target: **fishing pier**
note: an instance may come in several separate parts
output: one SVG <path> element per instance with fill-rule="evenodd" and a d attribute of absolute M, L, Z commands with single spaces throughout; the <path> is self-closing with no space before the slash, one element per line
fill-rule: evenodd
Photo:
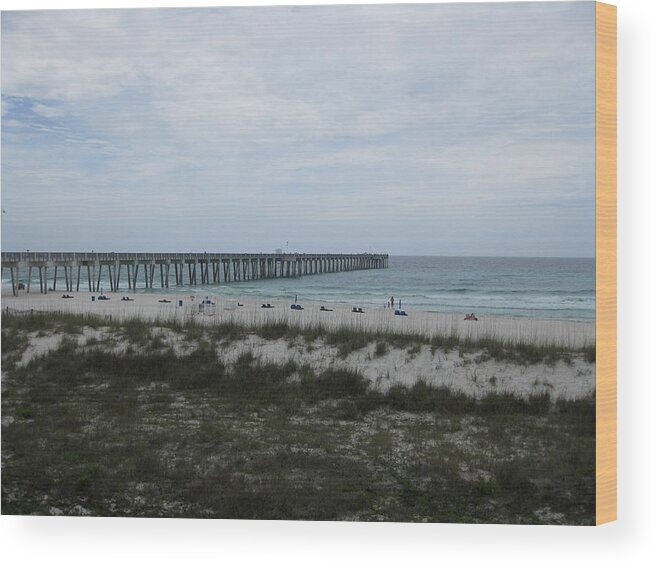
<path fill-rule="evenodd" d="M 2 275 L 5 269 L 10 269 L 12 290 L 15 296 L 20 289 L 30 293 L 33 272 L 38 274 L 39 292 L 57 291 L 58 282 L 62 291 L 80 291 L 81 276 L 84 272 L 89 292 L 98 292 L 102 287 L 114 292 L 123 289 L 135 290 L 139 288 L 168 288 L 172 286 L 217 284 L 270 278 L 293 277 L 358 270 L 388 268 L 388 254 L 308 254 L 292 253 L 258 254 L 178 253 L 67 253 L 1 252 Z M 20 278 L 22 274 L 27 274 L 26 283 Z M 49 269 L 52 277 L 48 278 Z"/>

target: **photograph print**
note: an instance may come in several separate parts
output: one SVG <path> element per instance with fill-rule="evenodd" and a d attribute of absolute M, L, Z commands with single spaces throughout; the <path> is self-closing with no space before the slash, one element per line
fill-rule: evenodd
<path fill-rule="evenodd" d="M 584 1 L 29 11 L 2 12 L 2 514 L 18 515 L 592 525 L 596 524 L 596 3 Z"/>

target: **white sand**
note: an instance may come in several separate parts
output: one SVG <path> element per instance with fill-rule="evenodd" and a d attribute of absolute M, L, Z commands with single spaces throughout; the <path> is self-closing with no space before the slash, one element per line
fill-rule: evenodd
<path fill-rule="evenodd" d="M 291 310 L 287 302 L 268 300 L 275 308 L 261 309 L 262 301 L 244 301 L 244 307 L 237 307 L 235 300 L 216 298 L 215 310 L 208 314 L 199 314 L 198 301 L 204 297 L 185 295 L 132 294 L 134 302 L 121 301 L 121 295 L 107 294 L 109 301 L 92 301 L 90 293 L 75 293 L 73 299 L 62 299 L 60 294 L 30 294 L 17 297 L 3 296 L 2 307 L 14 310 L 57 311 L 75 313 L 92 313 L 102 316 L 124 319 L 129 318 L 195 320 L 207 324 L 232 321 L 254 326 L 273 321 L 286 321 L 304 326 L 318 324 L 331 328 L 343 325 L 369 330 L 378 329 L 429 335 L 456 332 L 463 336 L 479 337 L 487 336 L 532 342 L 553 342 L 571 345 L 594 344 L 594 323 L 533 319 L 481 318 L 478 322 L 464 321 L 460 316 L 410 311 L 405 319 L 393 315 L 393 311 L 368 309 L 362 314 L 351 313 L 351 306 L 324 304 L 334 312 L 319 312 L 319 304 L 305 303 L 302 311 Z M 217 347 L 217 356 L 229 369 L 241 354 L 251 352 L 259 362 L 281 364 L 291 360 L 320 372 L 329 369 L 347 368 L 359 371 L 382 391 L 396 384 L 411 385 L 419 380 L 435 385 L 444 385 L 477 397 L 496 391 L 507 391 L 526 396 L 547 390 L 554 398 L 580 398 L 595 391 L 595 364 L 586 362 L 582 355 L 577 355 L 568 363 L 561 361 L 551 365 L 544 363 L 530 365 L 479 359 L 480 352 L 462 354 L 458 351 L 433 351 L 425 345 L 415 352 L 390 346 L 383 355 L 375 355 L 375 342 L 342 358 L 337 349 L 318 340 L 311 344 L 301 340 L 267 340 L 253 334 Z M 61 337 L 48 333 L 43 336 L 31 335 L 30 344 L 22 359 L 22 364 L 58 346 Z M 151 332 L 164 338 L 165 343 L 180 355 L 188 352 L 184 337 L 169 329 L 153 327 Z M 91 338 L 103 339 L 105 330 L 89 330 L 84 335 L 75 337 L 81 347 Z M 115 343 L 112 348 L 119 351 L 123 345 Z M 171 303 L 159 303 L 166 298 Z"/>
<path fill-rule="evenodd" d="M 553 343 L 573 347 L 595 344 L 595 325 L 593 321 L 577 321 L 479 316 L 479 321 L 464 321 L 462 315 L 406 310 L 408 317 L 395 316 L 393 310 L 381 308 L 365 308 L 365 314 L 351 313 L 351 305 L 341 304 L 302 302 L 304 310 L 298 311 L 290 309 L 291 302 L 278 299 L 240 299 L 244 306 L 238 308 L 236 299 L 210 295 L 217 306 L 208 313 L 199 313 L 199 301 L 205 297 L 197 294 L 134 294 L 107 293 L 108 301 L 92 301 L 90 297 L 99 295 L 87 292 L 69 293 L 75 298 L 63 300 L 62 293 L 22 293 L 16 297 L 9 294 L 2 294 L 2 308 L 17 310 L 55 311 L 126 318 L 196 320 L 202 323 L 234 322 L 253 327 L 270 322 L 289 322 L 304 327 L 321 325 L 329 329 L 346 326 L 369 331 L 378 330 L 431 336 L 456 334 L 461 337 L 477 338 L 492 337 L 527 343 Z M 332 313 L 319 311 L 320 305 L 333 309 Z M 273 309 L 261 309 L 262 302 L 272 304 Z M 132 296 L 133 302 L 120 301 L 122 296 Z M 163 299 L 171 300 L 169 304 L 158 302 Z M 183 306 L 178 306 L 178 300 L 183 300 Z"/>
<path fill-rule="evenodd" d="M 423 345 L 418 353 L 411 353 L 406 349 L 389 347 L 385 354 L 377 356 L 375 352 L 376 343 L 371 343 L 365 348 L 354 351 L 345 358 L 340 357 L 337 348 L 317 342 L 308 345 L 301 340 L 291 344 L 288 340 L 266 340 L 254 334 L 244 339 L 218 349 L 219 358 L 229 367 L 244 353 L 251 352 L 257 360 L 263 363 L 283 364 L 289 361 L 308 366 L 318 373 L 330 369 L 347 369 L 356 370 L 372 382 L 377 389 L 384 391 L 397 384 L 411 386 L 420 380 L 435 386 L 444 386 L 464 392 L 471 396 L 480 397 L 492 392 L 512 392 L 524 396 L 547 391 L 554 398 L 578 398 L 586 396 L 595 390 L 595 364 L 588 363 L 580 356 L 576 357 L 568 364 L 560 361 L 552 365 L 541 363 L 526 366 L 510 362 L 501 362 L 491 359 L 480 362 L 475 359 L 481 352 L 461 355 L 458 350 L 432 352 L 430 346 Z"/>

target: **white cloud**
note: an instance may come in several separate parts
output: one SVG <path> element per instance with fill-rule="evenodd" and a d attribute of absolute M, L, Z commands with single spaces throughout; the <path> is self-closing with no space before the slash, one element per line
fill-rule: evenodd
<path fill-rule="evenodd" d="M 63 115 L 63 110 L 60 108 L 54 106 L 46 105 L 40 103 L 36 103 L 32 105 L 32 110 L 38 114 L 44 117 L 49 118 L 55 118 Z"/>

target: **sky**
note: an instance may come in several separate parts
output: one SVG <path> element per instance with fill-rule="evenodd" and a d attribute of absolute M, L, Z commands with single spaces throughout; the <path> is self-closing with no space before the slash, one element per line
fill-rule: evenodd
<path fill-rule="evenodd" d="M 595 11 L 594 2 L 529 3 L 46 11 L 2 12 L 2 144 L 2 251 L 144 251 L 272 252 L 276 247 L 301 252 L 382 252 L 399 255 L 595 256 Z"/>

